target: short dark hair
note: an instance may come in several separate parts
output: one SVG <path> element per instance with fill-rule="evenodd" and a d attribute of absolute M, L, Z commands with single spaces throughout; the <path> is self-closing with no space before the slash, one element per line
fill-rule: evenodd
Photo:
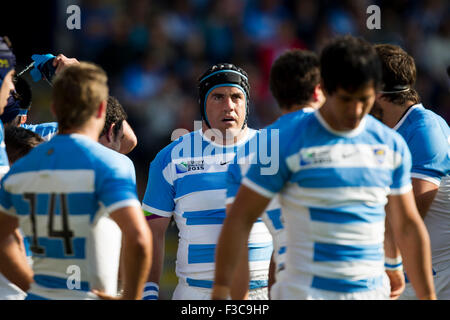
<path fill-rule="evenodd" d="M 379 55 L 382 67 L 382 73 L 383 91 L 396 91 L 395 88 L 407 88 L 408 90 L 403 92 L 385 93 L 381 96 L 394 104 L 402 105 L 408 101 L 416 103 L 420 103 L 420 97 L 416 90 L 413 87 L 416 81 L 416 66 L 413 58 L 399 46 L 388 44 L 379 44 L 374 46 L 375 49 Z"/>
<path fill-rule="evenodd" d="M 315 87 L 320 83 L 320 68 L 318 56 L 313 52 L 305 50 L 295 49 L 287 51 L 277 58 L 271 67 L 270 76 L 270 89 L 280 108 L 288 108 L 295 104 L 302 105 L 309 101 L 314 92 Z"/>
<path fill-rule="evenodd" d="M 105 120 L 105 124 L 100 135 L 100 137 L 106 134 L 112 124 L 116 124 L 113 129 L 114 135 L 118 134 L 123 124 L 123 121 L 127 119 L 127 115 L 125 111 L 120 103 L 116 98 L 112 96 L 108 96 L 106 112 Z"/>
<path fill-rule="evenodd" d="M 379 90 L 381 83 L 381 64 L 378 55 L 372 45 L 364 39 L 348 35 L 338 37 L 331 41 L 323 50 L 320 57 L 321 71 L 321 76 L 323 83 L 323 87 L 330 95 L 340 88 L 350 91 L 354 91 L 371 82 L 373 83 L 375 90 Z"/>
<path fill-rule="evenodd" d="M 26 129 L 22 127 L 10 126 L 5 127 L 5 140 L 6 150 L 8 157 L 9 161 L 11 164 L 26 155 L 36 146 L 45 141 L 42 137 L 36 133 L 30 130 Z"/>

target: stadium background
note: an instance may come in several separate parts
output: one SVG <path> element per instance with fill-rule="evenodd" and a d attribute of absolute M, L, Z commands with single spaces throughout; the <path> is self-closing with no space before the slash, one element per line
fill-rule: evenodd
<path fill-rule="evenodd" d="M 252 128 L 260 128 L 272 122 L 280 114 L 268 88 L 268 76 L 273 60 L 287 48 L 304 48 L 319 52 L 327 40 L 338 34 L 350 34 L 362 36 L 374 43 L 391 43 L 400 45 L 415 58 L 418 69 L 418 81 L 416 86 L 425 106 L 433 110 L 449 121 L 450 117 L 450 83 L 445 71 L 450 62 L 450 3 L 445 0 L 410 1 L 406 0 L 379 1 L 283 0 L 151 0 L 54 0 L 50 1 L 2 1 L 1 33 L 10 37 L 17 57 L 17 71 L 22 70 L 30 61 L 33 53 L 62 53 L 68 57 L 96 62 L 106 70 L 109 77 L 110 93 L 118 98 L 128 113 L 129 120 L 138 138 L 138 146 L 129 155 L 136 165 L 139 198 L 142 199 L 146 186 L 149 164 L 159 150 L 169 143 L 172 132 L 178 128 L 193 129 L 194 120 L 200 120 L 196 84 L 199 76 L 213 63 L 230 62 L 242 67 L 248 72 L 251 86 L 250 116 L 249 123 Z M 176 284 L 176 277 L 174 273 L 177 242 L 177 228 L 172 224 L 167 235 L 165 269 L 161 283 L 160 298 L 169 299 Z M 34 84 L 28 75 L 33 92 L 33 101 L 28 123 L 54 121 L 49 109 L 51 88 L 43 81 Z M 77 4 L 81 10 L 81 30 L 69 30 L 66 25 L 68 5 Z M 374 3 L 381 8 L 381 29 L 368 30 L 366 8 Z"/>

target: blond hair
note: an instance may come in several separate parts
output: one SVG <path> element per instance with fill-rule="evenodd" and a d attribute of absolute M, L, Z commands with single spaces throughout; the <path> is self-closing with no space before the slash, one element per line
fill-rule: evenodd
<path fill-rule="evenodd" d="M 104 70 L 100 67 L 92 63 L 84 62 L 80 62 L 80 64 L 69 66 L 56 76 L 53 83 L 53 90 L 52 95 L 55 115 L 57 119 L 60 131 L 70 129 L 78 128 L 84 125 L 98 109 L 101 102 L 107 100 L 109 92 L 107 84 L 107 76 Z"/>

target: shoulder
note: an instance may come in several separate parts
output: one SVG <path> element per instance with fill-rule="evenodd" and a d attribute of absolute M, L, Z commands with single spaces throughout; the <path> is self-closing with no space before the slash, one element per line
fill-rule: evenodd
<path fill-rule="evenodd" d="M 424 147 L 424 144 L 429 145 L 442 145 L 443 147 L 448 144 L 449 127 L 445 120 L 437 114 L 430 110 L 424 108 L 421 106 L 412 110 L 412 111 L 405 120 L 405 121 L 398 126 L 398 131 L 405 139 L 409 145 L 414 144 L 420 144 L 419 148 Z"/>
<path fill-rule="evenodd" d="M 421 105 L 417 105 L 407 116 L 406 119 L 397 126 L 399 132 L 404 132 L 408 134 L 413 134 L 416 130 L 421 129 L 428 129 L 429 131 L 433 131 L 440 130 L 441 125 L 444 124 L 448 127 L 444 119 L 437 114 L 430 110 L 425 108 Z"/>
<path fill-rule="evenodd" d="M 157 163 L 162 166 L 165 166 L 170 163 L 173 159 L 178 157 L 182 157 L 184 153 L 188 152 L 190 155 L 191 151 L 191 148 L 193 148 L 195 139 L 202 139 L 198 131 L 194 131 L 181 136 L 177 139 L 173 141 L 165 147 L 159 151 L 153 160 L 152 165 Z"/>

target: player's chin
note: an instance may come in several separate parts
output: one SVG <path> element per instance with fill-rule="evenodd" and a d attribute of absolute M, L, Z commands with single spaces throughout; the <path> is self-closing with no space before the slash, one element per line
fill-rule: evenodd
<path fill-rule="evenodd" d="M 233 120 L 222 120 L 221 125 L 223 129 L 233 130 L 238 128 L 238 124 L 237 121 Z"/>

